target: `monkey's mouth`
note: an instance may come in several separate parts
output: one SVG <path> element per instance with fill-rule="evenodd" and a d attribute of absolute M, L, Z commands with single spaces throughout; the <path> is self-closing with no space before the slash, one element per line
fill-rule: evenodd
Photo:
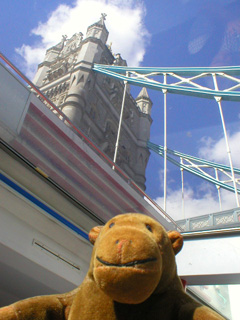
<path fill-rule="evenodd" d="M 141 260 L 136 260 L 131 262 L 120 264 L 116 264 L 108 262 L 103 260 L 97 256 L 96 259 L 102 264 L 107 266 L 122 267 L 133 267 L 137 265 L 149 263 L 147 262 L 153 262 L 157 261 L 157 259 L 153 257 L 154 258 L 150 258 Z"/>

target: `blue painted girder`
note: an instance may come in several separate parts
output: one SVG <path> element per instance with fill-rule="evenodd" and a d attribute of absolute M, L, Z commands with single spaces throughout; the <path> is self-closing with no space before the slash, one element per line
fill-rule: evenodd
<path fill-rule="evenodd" d="M 187 165 L 182 164 L 176 160 L 169 156 L 169 154 L 171 154 L 180 158 L 180 157 L 186 160 L 190 160 L 196 164 L 196 166 L 199 165 L 206 165 L 209 167 L 218 169 L 229 172 L 231 171 L 230 167 L 205 160 L 199 158 L 184 154 L 174 150 L 168 149 L 167 150 L 167 160 L 174 164 L 175 165 L 199 177 L 225 189 L 229 191 L 235 192 L 235 191 L 234 187 L 220 181 L 213 177 L 209 177 L 209 175 L 206 175 L 198 170 L 197 168 L 191 167 L 191 168 Z M 160 145 L 158 145 L 148 141 L 147 145 L 149 149 L 153 151 L 162 157 L 164 157 L 164 147 Z M 234 173 L 239 174 L 240 174 L 240 169 L 236 168 L 234 168 Z M 240 195 L 240 189 L 237 189 L 237 191 Z"/>
<path fill-rule="evenodd" d="M 93 69 L 95 71 L 120 80 L 126 81 L 130 84 L 161 91 L 164 89 L 169 93 L 193 96 L 212 99 L 216 97 L 220 97 L 224 100 L 235 101 L 240 101 L 240 89 L 233 91 L 208 89 L 204 87 L 200 88 L 196 87 L 186 86 L 187 78 L 184 86 L 172 84 L 164 84 L 148 78 L 146 76 L 153 77 L 166 74 L 167 75 L 175 75 L 183 77 L 190 77 L 203 75 L 204 76 L 210 76 L 215 75 L 223 77 L 225 76 L 235 77 L 240 76 L 240 66 L 207 68 L 205 67 L 195 67 L 191 68 L 187 67 L 171 68 L 139 67 L 128 67 L 94 64 Z M 240 77 L 236 79 L 240 81 Z"/>

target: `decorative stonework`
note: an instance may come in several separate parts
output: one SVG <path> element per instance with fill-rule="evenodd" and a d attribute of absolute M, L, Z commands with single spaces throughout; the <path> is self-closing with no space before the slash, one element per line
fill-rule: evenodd
<path fill-rule="evenodd" d="M 75 33 L 70 39 L 66 39 L 65 45 L 64 46 L 60 54 L 60 57 L 64 57 L 72 53 L 77 50 L 80 46 L 83 39 L 83 33 L 79 32 L 80 33 Z"/>
<path fill-rule="evenodd" d="M 112 54 L 111 47 L 106 44 L 108 33 L 105 24 L 106 15 L 102 14 L 100 20 L 88 27 L 85 40 L 81 32 L 75 34 L 69 39 L 65 34 L 62 38 L 61 42 L 55 46 L 47 50 L 45 60 L 40 65 L 35 78 L 36 84 L 43 92 L 65 115 L 112 159 L 114 154 L 124 87 L 123 83 L 103 75 L 92 72 L 92 63 L 113 64 L 126 67 L 127 63 L 119 53 L 115 55 Z M 151 121 L 150 112 L 152 104 L 145 88 L 141 93 L 136 100 L 130 95 L 130 88 L 128 85 L 125 102 L 122 126 L 118 150 L 117 163 L 142 189 L 145 189 L 145 168 L 150 154 L 146 146 L 150 131 Z M 52 107 L 48 106 L 58 117 L 59 115 Z"/>

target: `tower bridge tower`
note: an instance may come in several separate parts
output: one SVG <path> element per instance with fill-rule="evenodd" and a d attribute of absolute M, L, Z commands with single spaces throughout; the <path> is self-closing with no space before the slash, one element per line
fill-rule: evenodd
<path fill-rule="evenodd" d="M 80 32 L 75 34 L 69 39 L 65 35 L 60 42 L 46 51 L 45 59 L 39 66 L 33 82 L 41 89 L 70 120 L 104 152 L 113 160 L 124 87 L 123 83 L 115 79 L 96 73 L 92 69 L 93 63 L 112 65 L 126 66 L 127 62 L 119 54 L 113 55 L 111 48 L 107 45 L 108 31 L 105 25 L 105 14 L 102 14 L 100 20 L 87 28 L 86 37 Z M 152 103 L 145 88 L 140 93 L 136 100 L 131 95 L 128 89 L 126 95 L 120 139 L 116 163 L 124 170 L 126 174 L 145 191 L 145 171 L 150 153 L 147 148 L 147 142 L 149 138 L 152 120 L 151 115 Z"/>

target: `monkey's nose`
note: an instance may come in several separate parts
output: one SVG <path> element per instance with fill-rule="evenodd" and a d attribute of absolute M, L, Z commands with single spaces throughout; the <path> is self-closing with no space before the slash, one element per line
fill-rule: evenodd
<path fill-rule="evenodd" d="M 124 245 L 128 245 L 132 243 L 132 240 L 124 239 L 120 240 L 116 240 L 115 244 L 116 243 L 117 245 L 118 251 L 119 253 Z"/>

